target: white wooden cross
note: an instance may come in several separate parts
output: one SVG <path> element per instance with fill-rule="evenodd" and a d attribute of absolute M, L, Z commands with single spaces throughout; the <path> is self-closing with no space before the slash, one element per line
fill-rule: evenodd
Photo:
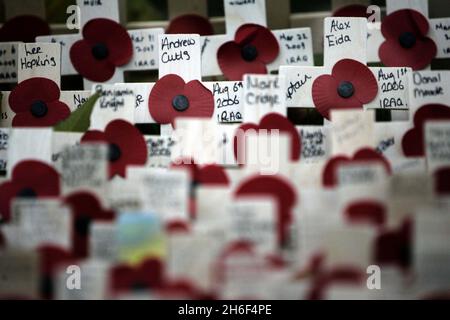
<path fill-rule="evenodd" d="M 242 25 L 252 23 L 267 26 L 266 7 L 265 0 L 258 0 L 245 2 L 229 0 L 224 0 L 226 32 L 226 35 L 218 35 L 202 37 L 202 56 L 205 57 L 202 61 L 202 75 L 205 77 L 220 76 L 222 73 L 217 61 L 217 52 L 221 45 L 226 42 L 234 40 L 235 31 Z M 312 43 L 312 36 L 310 28 L 294 28 L 277 30 L 272 32 L 279 41 L 280 51 L 278 58 L 267 67 L 269 72 L 276 71 L 280 65 L 314 66 L 314 61 Z"/>
<path fill-rule="evenodd" d="M 312 86 L 314 82 L 320 75 L 327 74 L 331 74 L 332 67 L 339 61 L 343 59 L 351 59 L 367 64 L 367 37 L 368 31 L 367 20 L 363 18 L 326 18 L 324 22 L 324 67 L 318 67 L 281 66 L 279 74 L 285 79 L 285 90 L 287 102 L 287 107 L 294 108 L 314 108 L 314 103 L 312 97 Z M 379 92 L 377 97 L 370 103 L 364 106 L 365 109 L 375 109 L 406 110 L 409 108 L 408 85 L 408 73 L 411 71 L 407 68 L 385 68 L 375 67 L 370 69 L 378 81 L 379 87 Z"/>
<path fill-rule="evenodd" d="M 435 59 L 443 59 L 450 58 L 450 18 L 429 18 L 429 0 L 386 0 L 386 9 L 388 15 L 396 11 L 404 9 L 410 9 L 418 11 L 426 18 L 428 18 L 429 26 L 430 26 L 428 36 L 433 39 L 437 46 L 437 54 Z M 384 40 L 384 39 L 381 33 L 381 23 L 372 24 L 371 33 L 372 37 L 369 42 L 370 52 L 369 62 L 379 62 L 380 60 L 378 56 L 378 49 Z"/>
<path fill-rule="evenodd" d="M 81 29 L 78 34 L 57 35 L 53 36 L 38 37 L 37 41 L 44 42 L 53 42 L 60 43 L 62 48 L 62 75 L 76 75 L 77 73 L 72 64 L 70 57 L 70 49 L 74 43 L 82 38 L 81 32 L 83 27 L 92 19 L 105 18 L 119 22 L 121 14 L 120 10 L 121 6 L 121 0 L 111 0 L 102 2 L 77 0 L 77 4 L 80 9 L 80 23 Z M 139 71 L 158 70 L 157 55 L 157 41 L 158 35 L 164 33 L 163 28 L 152 28 L 150 29 L 137 29 L 128 31 L 132 40 L 134 50 L 132 59 L 127 65 L 117 68 L 114 76 L 106 83 L 120 83 L 124 82 L 124 73 L 127 71 Z M 85 89 L 90 89 L 94 83 L 85 79 L 84 84 Z"/>

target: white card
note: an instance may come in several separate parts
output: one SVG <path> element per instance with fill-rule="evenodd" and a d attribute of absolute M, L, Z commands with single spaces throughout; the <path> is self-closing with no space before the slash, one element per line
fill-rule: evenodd
<path fill-rule="evenodd" d="M 190 187 L 190 178 L 188 172 L 181 170 L 177 170 L 169 171 L 160 169 L 136 168 L 129 168 L 127 172 L 127 177 L 140 182 L 145 196 L 144 212 L 153 213 L 160 217 L 164 221 L 181 220 L 185 221 L 189 220 L 188 211 L 188 199 Z"/>
<path fill-rule="evenodd" d="M 391 109 L 402 110 L 409 109 L 409 75 L 413 70 L 409 68 L 371 68 L 371 70 L 378 82 L 378 96 L 371 102 L 363 107 L 367 109 Z"/>
<path fill-rule="evenodd" d="M 8 155 L 7 149 L 8 150 L 9 139 L 10 131 L 9 129 L 4 129 L 0 128 L 0 172 L 5 171 L 6 171 L 7 167 Z"/>
<path fill-rule="evenodd" d="M 282 65 L 309 66 L 314 66 L 314 59 L 311 29 L 309 28 L 294 28 L 290 29 L 286 29 L 273 31 L 273 33 L 277 39 L 280 47 L 280 52 L 276 60 L 267 67 L 270 71 L 277 70 Z"/>
<path fill-rule="evenodd" d="M 229 203 L 231 196 L 231 191 L 228 187 L 218 186 L 199 186 L 196 191 L 197 198 L 196 203 L 197 207 L 196 216 L 196 226 L 204 226 L 207 228 L 211 228 L 211 226 L 223 227 L 224 222 L 227 216 L 227 208 L 226 204 Z"/>
<path fill-rule="evenodd" d="M 348 164 L 344 163 L 338 167 L 337 172 L 337 178 L 339 186 L 348 186 L 365 184 L 366 185 L 381 183 L 387 178 L 387 174 L 384 165 L 377 162 L 363 162 L 355 163 L 353 162 Z"/>
<path fill-rule="evenodd" d="M 100 260 L 113 262 L 117 261 L 117 247 L 116 238 L 117 226 L 113 223 L 97 222 L 93 222 L 90 227 L 89 250 L 89 254 L 91 258 Z"/>
<path fill-rule="evenodd" d="M 47 43 L 55 43 L 60 45 L 61 51 L 61 75 L 74 75 L 78 74 L 73 65 L 70 58 L 70 50 L 73 44 L 81 39 L 79 34 L 67 34 L 65 35 L 60 35 L 40 36 L 36 38 L 36 42 Z"/>
<path fill-rule="evenodd" d="M 39 281 L 40 277 L 39 270 L 39 256 L 37 252 L 22 252 L 13 250 L 7 251 L 2 250 L 0 253 L 0 296 L 13 298 L 22 297 L 32 299 L 37 299 L 39 296 Z"/>
<path fill-rule="evenodd" d="M 100 96 L 96 102 L 91 117 L 90 130 L 104 130 L 109 123 L 114 120 L 121 119 L 129 122 L 134 123 L 136 99 L 133 91 L 125 86 L 113 85 L 105 84 L 107 85 L 97 85 L 93 88 L 95 92 L 99 92 Z"/>
<path fill-rule="evenodd" d="M 324 27 L 324 66 L 332 66 L 339 61 L 343 59 L 352 59 L 365 64 L 367 63 L 367 36 L 368 30 L 367 23 L 367 19 L 363 18 L 340 18 L 335 17 L 331 18 L 325 18 Z"/>
<path fill-rule="evenodd" d="M 450 80 L 450 71 L 443 70 L 441 71 L 415 71 L 410 74 L 410 100 L 412 108 L 411 119 L 412 120 L 415 111 L 420 107 L 427 104 L 434 104 L 432 103 L 440 104 L 444 101 L 450 101 L 450 90 L 449 86 Z"/>
<path fill-rule="evenodd" d="M 215 104 L 215 110 L 213 118 L 219 123 L 238 123 L 243 121 L 243 114 L 243 83 L 239 81 L 222 81 L 220 82 L 207 82 L 203 84 L 213 93 Z"/>
<path fill-rule="evenodd" d="M 428 169 L 431 174 L 436 170 L 443 167 L 450 167 L 450 121 L 427 121 L 425 124 L 425 143 L 427 162 Z"/>
<path fill-rule="evenodd" d="M 44 162 L 51 165 L 52 161 L 52 129 L 46 129 L 11 129 L 8 151 L 8 163 L 7 168 L 9 178 L 12 174 L 12 170 L 19 162 L 27 160 L 36 160 Z"/>
<path fill-rule="evenodd" d="M 108 172 L 109 166 L 107 145 L 99 144 L 84 144 L 73 147 L 69 147 L 63 151 L 61 165 L 62 177 L 62 185 L 64 194 L 67 194 L 82 190 L 92 192 L 99 195 L 100 199 L 105 193 L 105 189 L 108 179 Z"/>
<path fill-rule="evenodd" d="M 374 147 L 375 145 L 373 130 L 375 119 L 375 115 L 373 111 L 353 110 L 332 110 L 331 113 L 332 122 L 331 127 L 332 151 L 332 155 L 346 155 L 353 156 L 354 153 L 360 149 L 366 147 Z"/>
<path fill-rule="evenodd" d="M 152 89 L 155 83 L 116 83 L 117 86 L 123 90 L 128 90 L 132 92 L 135 98 L 134 123 L 155 123 L 155 121 L 153 120 L 149 111 L 149 96 Z"/>
<path fill-rule="evenodd" d="M 82 137 L 83 133 L 61 132 L 54 132 L 52 142 L 52 162 L 55 168 L 61 173 L 62 159 L 62 154 L 68 147 L 72 147 L 78 145 Z"/>
<path fill-rule="evenodd" d="M 234 138 L 237 130 L 240 124 L 227 124 L 225 125 L 219 125 L 217 128 L 217 134 L 218 152 L 218 156 L 217 163 L 221 165 L 232 167 L 236 165 L 236 160 L 234 154 Z"/>
<path fill-rule="evenodd" d="M 277 248 L 278 240 L 277 226 L 280 222 L 276 219 L 277 215 L 277 209 L 275 204 L 272 199 L 250 198 L 245 198 L 229 204 L 228 210 L 229 220 L 226 230 L 229 242 L 235 242 L 243 241 L 252 243 L 257 250 L 265 254 L 274 254 Z"/>
<path fill-rule="evenodd" d="M 81 28 L 83 28 L 86 23 L 93 19 L 100 18 L 106 18 L 118 22 L 120 18 L 119 9 L 119 5 L 118 0 L 110 0 L 106 1 L 96 0 L 92 0 L 88 1 L 84 0 L 77 0 L 77 5 L 79 6 L 81 13 Z"/>
<path fill-rule="evenodd" d="M 440 18 L 438 19 L 429 19 L 430 27 L 429 36 L 432 38 L 437 46 L 438 51 L 437 52 L 436 58 L 450 58 L 450 18 Z"/>
<path fill-rule="evenodd" d="M 73 112 L 80 108 L 84 103 L 86 103 L 91 96 L 92 95 L 91 91 L 87 90 L 83 90 L 85 91 L 61 91 L 60 101 L 66 103 L 69 108 L 70 108 L 71 112 Z"/>
<path fill-rule="evenodd" d="M 67 250 L 71 250 L 71 236 L 72 220 L 70 208 L 64 206 L 57 200 L 17 200 L 12 203 L 13 211 L 13 223 L 4 230 L 10 246 L 16 248 L 29 250 L 33 250 L 46 245 L 59 247 Z"/>
<path fill-rule="evenodd" d="M 18 80 L 17 76 L 18 68 L 18 43 L 0 43 L 0 83 L 16 83 Z"/>
<path fill-rule="evenodd" d="M 158 36 L 164 33 L 164 29 L 160 28 L 155 28 L 153 29 L 148 29 L 130 30 L 129 33 L 132 40 L 134 49 L 134 53 L 131 61 L 124 68 L 131 71 L 136 70 L 154 70 L 158 69 Z"/>
<path fill-rule="evenodd" d="M 144 196 L 144 192 L 139 183 L 139 181 L 136 181 L 128 177 L 128 179 L 114 179 L 107 184 L 107 191 L 106 195 L 107 201 L 106 201 L 109 207 L 116 212 L 120 213 L 125 212 L 142 212 L 144 208 L 144 204 L 145 200 Z"/>
<path fill-rule="evenodd" d="M 241 25 L 250 23 L 265 26 L 267 25 L 266 17 L 266 13 L 265 0 L 239 1 L 241 0 L 224 0 L 225 18 L 225 22 L 226 26 L 227 34 L 234 34 Z"/>
<path fill-rule="evenodd" d="M 44 77 L 53 81 L 60 86 L 61 68 L 61 48 L 59 44 L 51 43 L 20 43 L 18 46 L 18 81 L 19 83 L 25 80 L 36 77 Z"/>
<path fill-rule="evenodd" d="M 313 108 L 315 107 L 312 95 L 312 87 L 315 80 L 322 75 L 331 73 L 331 71 L 326 68 L 316 67 L 281 66 L 279 70 L 279 76 L 285 80 L 283 85 L 286 98 L 286 107 L 309 108 Z"/>
<path fill-rule="evenodd" d="M 153 168 L 169 168 L 171 164 L 172 158 L 172 151 L 176 142 L 169 136 L 148 136 L 145 137 L 148 149 L 148 159 L 147 166 Z"/>
<path fill-rule="evenodd" d="M 284 78 L 273 75 L 245 75 L 243 83 L 244 87 L 243 94 L 243 118 L 245 122 L 249 122 L 258 123 L 266 114 L 275 113 L 285 116 L 287 115 L 287 111 L 283 89 Z"/>
<path fill-rule="evenodd" d="M 330 152 L 330 142 L 329 129 L 325 127 L 317 126 L 300 126 L 299 129 L 299 133 L 301 137 L 302 146 L 302 150 L 301 159 L 302 163 L 316 163 L 328 159 Z"/>
<path fill-rule="evenodd" d="M 169 74 L 176 74 L 183 78 L 187 82 L 193 80 L 197 80 L 201 81 L 201 43 L 199 35 L 191 34 L 184 35 L 158 35 L 159 53 L 159 79 Z"/>

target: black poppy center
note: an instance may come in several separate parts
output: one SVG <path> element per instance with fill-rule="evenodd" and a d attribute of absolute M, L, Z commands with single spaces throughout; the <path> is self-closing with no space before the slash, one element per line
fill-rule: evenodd
<path fill-rule="evenodd" d="M 253 45 L 249 44 L 242 47 L 241 52 L 242 58 L 246 61 L 250 62 L 255 60 L 258 56 L 258 52 L 256 47 Z"/>
<path fill-rule="evenodd" d="M 113 143 L 109 145 L 108 154 L 108 158 L 110 162 L 115 162 L 119 160 L 121 158 L 122 154 L 120 147 L 116 144 L 113 144 Z"/>
<path fill-rule="evenodd" d="M 20 198 L 28 198 L 32 199 L 37 197 L 37 195 L 35 191 L 31 188 L 24 188 L 17 193 L 17 197 Z"/>
<path fill-rule="evenodd" d="M 78 235 L 83 236 L 87 236 L 88 234 L 92 219 L 88 216 L 87 215 L 83 215 L 79 217 L 78 217 L 75 222 L 75 230 Z"/>
<path fill-rule="evenodd" d="M 174 109 L 180 112 L 182 112 L 188 109 L 189 107 L 189 101 L 187 97 L 183 95 L 178 95 L 173 98 L 172 105 Z"/>
<path fill-rule="evenodd" d="M 413 48 L 416 43 L 416 37 L 413 33 L 409 32 L 404 32 L 404 33 L 400 35 L 399 40 L 400 44 L 403 48 L 408 49 Z"/>
<path fill-rule="evenodd" d="M 108 47 L 104 44 L 102 43 L 98 43 L 92 47 L 92 53 L 94 57 L 98 60 L 102 60 L 106 59 L 109 55 L 109 51 Z"/>
<path fill-rule="evenodd" d="M 340 83 L 338 87 L 338 92 L 339 96 L 346 99 L 352 97 L 354 93 L 354 87 L 352 83 L 347 81 L 344 81 Z"/>
<path fill-rule="evenodd" d="M 46 103 L 40 100 L 33 102 L 30 110 L 32 115 L 37 118 L 41 118 L 45 116 L 48 112 L 48 107 Z"/>

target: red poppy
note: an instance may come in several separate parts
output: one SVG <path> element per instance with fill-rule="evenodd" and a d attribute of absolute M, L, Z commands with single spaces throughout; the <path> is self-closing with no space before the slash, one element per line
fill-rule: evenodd
<path fill-rule="evenodd" d="M 11 180 L 0 185 L 0 214 L 1 220 L 8 222 L 10 219 L 10 208 L 12 200 L 16 198 L 33 198 L 56 197 L 60 195 L 60 180 L 58 172 L 52 167 L 44 163 L 37 161 L 23 161 L 16 165 L 12 171 Z"/>
<path fill-rule="evenodd" d="M 104 132 L 98 131 L 89 131 L 85 133 L 81 140 L 81 143 L 104 143 L 108 145 L 109 149 L 108 155 L 109 159 L 109 174 L 110 178 L 118 175 L 122 177 L 126 177 L 126 167 L 132 165 L 146 165 L 148 155 L 147 146 L 144 138 L 138 129 L 131 124 L 123 120 L 116 120 L 109 123 Z"/>
<path fill-rule="evenodd" d="M 255 176 L 249 178 L 241 183 L 235 191 L 235 198 L 250 196 L 273 197 L 276 201 L 278 206 L 277 213 L 277 219 L 278 241 L 280 247 L 284 247 L 287 243 L 289 239 L 289 227 L 291 224 L 293 219 L 293 215 L 292 211 L 297 202 L 297 195 L 295 190 L 291 184 L 286 180 L 277 176 Z"/>
<path fill-rule="evenodd" d="M 239 127 L 234 138 L 234 149 L 235 159 L 238 160 L 239 164 L 244 164 L 245 160 L 245 133 L 251 130 L 255 131 L 264 130 L 279 130 L 280 133 L 288 134 L 291 138 L 291 161 L 299 161 L 301 154 L 301 140 L 300 135 L 293 124 L 285 117 L 279 114 L 271 113 L 261 119 L 259 125 L 251 123 L 245 123 Z"/>
<path fill-rule="evenodd" d="M 374 100 L 378 93 L 378 84 L 374 75 L 367 66 L 357 61 L 349 59 L 344 59 L 339 61 L 334 65 L 331 75 L 323 75 L 317 78 L 313 83 L 312 92 L 313 100 L 316 108 L 321 115 L 330 121 L 330 111 L 334 109 L 360 109 L 366 104 Z"/>
<path fill-rule="evenodd" d="M 174 125 L 175 119 L 179 117 L 202 118 L 211 118 L 214 113 L 214 98 L 212 94 L 200 81 L 196 80 L 185 83 L 182 78 L 175 74 L 171 74 L 165 76 L 156 82 L 150 94 L 149 101 L 149 110 L 152 117 L 155 121 L 161 124 L 170 124 Z"/>
<path fill-rule="evenodd" d="M 417 110 L 414 116 L 414 127 L 410 130 L 403 136 L 402 145 L 403 151 L 406 157 L 423 157 L 425 154 L 425 140 L 424 135 L 425 125 L 427 121 L 438 120 L 450 120 L 450 107 L 445 105 L 437 104 L 431 104 L 423 106 Z"/>
<path fill-rule="evenodd" d="M 449 196 L 450 194 L 450 167 L 446 167 L 439 169 L 434 173 L 435 185 L 435 190 L 436 194 L 445 196 Z"/>
<path fill-rule="evenodd" d="M 145 260 L 140 266 L 134 268 L 128 265 L 118 265 L 111 269 L 111 288 L 114 294 L 115 293 L 125 292 L 135 290 L 144 290 L 161 288 L 165 282 L 164 277 L 164 265 L 160 260 L 154 259 Z"/>
<path fill-rule="evenodd" d="M 428 66 L 437 53 L 437 47 L 433 40 L 428 37 L 429 25 L 427 18 L 417 11 L 408 9 L 396 11 L 383 19 L 381 27 L 381 31 L 386 41 L 379 47 L 379 55 L 382 62 L 385 66 L 392 67 L 410 67 L 415 70 L 421 70 Z"/>
<path fill-rule="evenodd" d="M 200 15 L 194 14 L 187 14 L 176 17 L 172 20 L 166 30 L 166 34 L 198 34 L 201 36 L 208 36 L 214 34 L 214 30 L 212 25 L 208 19 Z"/>
<path fill-rule="evenodd" d="M 60 248 L 51 246 L 43 246 L 38 249 L 39 254 L 40 272 L 40 288 L 41 294 L 44 299 L 52 299 L 54 292 L 54 278 L 55 274 L 60 266 L 68 265 L 74 263 L 75 259 L 70 252 L 64 250 Z"/>
<path fill-rule="evenodd" d="M 379 265 L 387 265 L 385 264 L 397 265 L 406 268 L 410 266 L 411 262 L 413 231 L 413 225 L 411 220 L 407 220 L 397 229 L 384 231 L 377 237 L 375 245 L 375 263 Z"/>
<path fill-rule="evenodd" d="M 348 5 L 340 8 L 334 12 L 333 16 L 336 17 L 357 17 L 368 18 L 371 16 L 370 15 L 367 11 L 368 7 L 363 5 L 355 4 L 351 4 L 353 5 Z"/>
<path fill-rule="evenodd" d="M 374 226 L 383 226 L 386 221 L 386 207 L 381 203 L 376 202 L 372 201 L 360 201 L 351 204 L 346 208 L 345 213 L 347 220 L 353 223 L 367 223 Z"/>
<path fill-rule="evenodd" d="M 51 31 L 48 23 L 39 17 L 31 15 L 20 15 L 22 16 L 17 16 L 5 22 L 0 30 L 0 42 L 21 42 L 30 43 L 35 42 L 37 36 L 42 36 L 49 35 Z"/>
<path fill-rule="evenodd" d="M 270 30 L 262 26 L 254 24 L 244 24 L 236 31 L 234 41 L 227 42 L 220 47 L 217 53 L 218 63 L 223 73 L 228 80 L 237 81 L 241 81 L 244 74 L 267 74 L 268 71 L 266 66 L 272 62 L 278 57 L 280 49 L 277 39 Z"/>
<path fill-rule="evenodd" d="M 60 101 L 60 90 L 57 84 L 53 81 L 46 78 L 37 77 L 23 81 L 14 88 L 9 97 L 9 103 L 10 107 L 16 114 L 12 123 L 14 127 L 50 127 L 69 117 L 71 112 L 68 106 L 64 103 Z"/>
<path fill-rule="evenodd" d="M 90 226 L 93 221 L 113 221 L 115 216 L 113 211 L 109 210 L 103 209 L 98 198 L 90 193 L 86 192 L 78 192 L 80 193 L 75 193 L 69 196 L 65 199 L 65 203 L 71 208 L 73 217 L 72 243 L 73 247 L 72 251 L 75 257 L 80 258 L 87 258 L 89 255 L 88 249 L 89 243 Z"/>
<path fill-rule="evenodd" d="M 329 160 L 324 169 L 323 174 L 323 186 L 326 187 L 331 188 L 336 186 L 338 182 L 337 179 L 338 168 L 342 165 L 347 163 L 356 162 L 380 162 L 385 168 L 387 173 L 390 174 L 392 173 L 391 166 L 388 160 L 381 154 L 372 149 L 368 148 L 364 148 L 355 153 L 352 159 L 346 156 L 337 156 Z"/>
<path fill-rule="evenodd" d="M 109 80 L 113 77 L 116 68 L 128 64 L 133 56 L 133 46 L 131 38 L 126 29 L 116 22 L 108 19 L 100 18 L 89 21 L 84 27 L 82 33 L 84 39 L 74 43 L 70 50 L 70 58 L 75 69 L 85 78 L 91 81 L 98 82 L 105 82 Z"/>

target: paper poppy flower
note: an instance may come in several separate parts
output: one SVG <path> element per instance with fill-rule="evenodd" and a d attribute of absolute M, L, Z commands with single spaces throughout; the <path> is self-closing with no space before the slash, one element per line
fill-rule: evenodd
<path fill-rule="evenodd" d="M 39 17 L 31 15 L 20 15 L 22 16 L 17 16 L 5 22 L 0 30 L 0 42 L 21 42 L 30 43 L 35 42 L 37 36 L 42 36 L 49 35 L 51 31 L 48 23 Z"/>
<path fill-rule="evenodd" d="M 427 121 L 438 120 L 450 120 L 450 107 L 445 105 L 437 104 L 430 104 L 420 107 L 416 112 L 414 116 L 414 127 L 406 133 L 403 137 L 402 141 L 402 145 L 403 153 L 408 157 L 423 157 L 425 154 L 425 125 Z"/>
<path fill-rule="evenodd" d="M 103 209 L 98 198 L 90 193 L 86 192 L 79 192 L 69 195 L 65 200 L 65 204 L 70 207 L 73 216 L 72 223 L 73 221 L 72 236 L 72 249 L 73 255 L 77 258 L 86 258 L 90 255 L 88 251 L 89 245 L 90 226 L 95 221 L 113 221 L 115 217 L 114 212 L 110 210 Z"/>
<path fill-rule="evenodd" d="M 323 186 L 329 188 L 335 187 L 338 183 L 338 178 L 337 176 L 339 167 L 344 164 L 354 162 L 358 163 L 363 162 L 378 162 L 382 164 L 385 168 L 387 173 L 391 175 L 392 171 L 391 166 L 389 162 L 383 155 L 378 153 L 374 150 L 369 148 L 364 148 L 355 153 L 355 154 L 352 158 L 345 156 L 337 156 L 329 160 L 324 169 L 323 174 Z"/>
<path fill-rule="evenodd" d="M 354 4 L 350 5 L 344 6 L 336 10 L 333 15 L 335 17 L 356 17 L 369 18 L 370 16 L 371 15 L 367 13 L 367 6 L 356 4 Z"/>
<path fill-rule="evenodd" d="M 120 265 L 113 267 L 110 273 L 111 279 L 110 283 L 112 292 L 117 293 L 127 292 L 135 290 L 146 290 L 160 288 L 164 285 L 165 280 L 164 275 L 164 265 L 159 259 L 148 259 L 138 266 L 134 268 L 128 265 Z"/>
<path fill-rule="evenodd" d="M 445 196 L 449 196 L 450 194 L 450 167 L 444 167 L 439 169 L 434 173 L 435 189 L 435 193 L 438 195 Z"/>
<path fill-rule="evenodd" d="M 116 68 L 128 64 L 133 56 L 133 46 L 131 38 L 126 29 L 116 22 L 108 19 L 100 18 L 89 21 L 84 27 L 82 33 L 83 39 L 73 44 L 70 50 L 70 57 L 73 65 L 77 72 L 87 79 L 94 82 L 105 82 L 111 79 L 115 72 Z"/>
<path fill-rule="evenodd" d="M 179 117 L 202 118 L 211 118 L 214 113 L 214 98 L 211 92 L 198 80 L 194 80 L 187 83 L 179 76 L 174 74 L 169 74 L 157 81 L 150 94 L 149 101 L 149 111 L 153 119 L 160 124 L 170 124 L 174 125 L 175 119 Z"/>
<path fill-rule="evenodd" d="M 52 167 L 44 163 L 37 161 L 24 161 L 17 164 L 12 171 L 11 179 L 0 186 L 0 216 L 2 221 L 9 222 L 10 218 L 10 207 L 13 199 L 18 198 L 35 198 L 58 197 L 60 193 L 60 180 L 58 172 Z"/>
<path fill-rule="evenodd" d="M 73 264 L 75 260 L 71 253 L 60 248 L 52 246 L 43 246 L 38 248 L 40 268 L 40 291 L 42 298 L 47 299 L 52 299 L 54 294 L 54 282 L 55 274 L 61 266 Z"/>
<path fill-rule="evenodd" d="M 80 143 L 103 143 L 108 145 L 109 171 L 110 179 L 117 175 L 125 178 L 127 166 L 134 165 L 146 165 L 148 154 L 147 145 L 144 138 L 138 129 L 131 124 L 123 120 L 114 120 L 108 124 L 104 132 L 95 130 L 86 132 L 82 138 Z"/>
<path fill-rule="evenodd" d="M 246 133 L 253 131 L 266 130 L 270 133 L 270 130 L 279 130 L 280 133 L 287 134 L 291 137 L 291 161 L 299 161 L 301 154 L 301 138 L 299 133 L 291 122 L 285 117 L 279 114 L 271 113 L 263 117 L 258 125 L 251 123 L 245 123 L 237 129 L 234 139 L 234 155 L 239 164 L 245 164 L 245 137 Z"/>
<path fill-rule="evenodd" d="M 11 110 L 16 112 L 12 123 L 14 127 L 48 127 L 53 126 L 69 117 L 71 113 L 69 107 L 64 103 L 60 101 L 60 90 L 57 84 L 53 81 L 46 78 L 41 78 L 37 77 L 23 81 L 16 86 L 9 96 L 9 103 Z"/>
<path fill-rule="evenodd" d="M 277 39 L 271 31 L 265 27 L 254 24 L 244 24 L 236 31 L 234 41 L 227 42 L 220 47 L 217 53 L 218 63 L 224 76 L 231 81 L 241 81 L 244 74 L 267 74 L 268 71 L 266 66 L 272 62 L 278 57 L 280 49 Z"/>
<path fill-rule="evenodd" d="M 172 20 L 166 30 L 166 34 L 198 34 L 201 36 L 208 36 L 214 34 L 214 30 L 212 25 L 208 19 L 202 16 L 195 14 L 187 14 L 176 17 Z"/>
<path fill-rule="evenodd" d="M 250 196 L 271 197 L 276 200 L 277 206 L 277 231 L 279 247 L 282 248 L 289 243 L 289 228 L 293 220 L 293 209 L 297 203 L 297 195 L 295 190 L 291 184 L 286 180 L 277 176 L 255 176 L 249 178 L 241 183 L 237 188 L 234 195 L 238 199 L 242 197 Z"/>
<path fill-rule="evenodd" d="M 407 220 L 397 229 L 384 231 L 378 236 L 375 242 L 375 263 L 378 265 L 396 265 L 407 269 L 412 264 L 413 234 L 413 224 L 411 220 Z"/>
<path fill-rule="evenodd" d="M 375 226 L 383 226 L 385 223 L 387 218 L 386 215 L 386 207 L 382 203 L 371 201 L 359 201 L 349 205 L 345 210 L 346 220 L 352 223 L 357 223 L 355 224 L 363 223 Z"/>
<path fill-rule="evenodd" d="M 315 106 L 319 113 L 330 121 L 330 111 L 336 109 L 362 109 L 364 104 L 367 104 L 375 99 L 378 93 L 378 84 L 374 75 L 367 66 L 357 61 L 349 59 L 344 59 L 339 61 L 334 65 L 331 75 L 322 75 L 315 80 L 312 87 L 312 95 Z"/>
<path fill-rule="evenodd" d="M 384 18 L 381 27 L 381 31 L 386 41 L 379 47 L 379 57 L 383 64 L 388 67 L 410 67 L 415 70 L 421 70 L 428 66 L 437 53 L 437 47 L 433 40 L 427 36 L 429 29 L 429 24 L 427 19 L 419 12 L 409 9 L 396 11 Z"/>

